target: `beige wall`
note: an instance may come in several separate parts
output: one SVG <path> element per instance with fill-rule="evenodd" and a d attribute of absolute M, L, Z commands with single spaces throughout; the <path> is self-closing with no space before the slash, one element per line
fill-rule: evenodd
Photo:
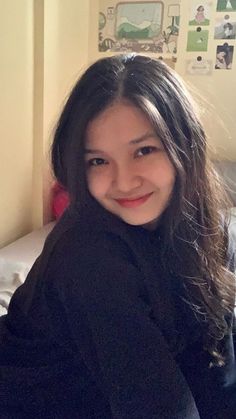
<path fill-rule="evenodd" d="M 216 46 L 225 42 L 224 40 L 217 40 L 213 39 L 214 35 L 215 17 L 220 15 L 216 11 L 216 5 L 217 1 L 212 1 L 212 10 L 209 31 L 209 37 L 208 52 L 202 53 L 186 52 L 187 36 L 189 15 L 189 7 L 190 1 L 186 0 L 182 0 L 181 5 L 181 26 L 179 44 L 179 57 L 177 62 L 176 69 L 184 79 L 195 96 L 200 105 L 201 116 L 208 135 L 212 154 L 222 158 L 231 159 L 236 161 L 236 121 L 235 116 L 236 106 L 235 102 L 236 92 L 236 40 L 228 40 L 229 45 L 234 45 L 234 56 L 233 65 L 231 70 L 213 70 L 212 74 L 208 76 L 204 76 L 190 75 L 186 74 L 186 61 L 199 55 L 212 60 L 215 65 Z M 220 13 L 223 18 L 226 13 Z"/>
<path fill-rule="evenodd" d="M 98 20 L 99 0 L 0 0 L 0 26 L 1 30 L 0 45 L 1 54 L 0 77 L 1 88 L 0 111 L 1 118 L 0 131 L 1 150 L 0 157 L 0 247 L 28 232 L 33 228 L 39 227 L 50 219 L 50 194 L 51 178 L 48 166 L 48 151 L 54 126 L 66 96 L 80 73 L 86 68 L 87 64 L 106 54 L 98 53 L 97 47 L 98 37 Z M 189 0 L 181 0 L 181 29 L 179 43 L 177 70 L 202 98 L 203 105 L 201 109 L 211 144 L 218 155 L 236 160 L 235 121 L 236 68 L 236 51 L 232 70 L 213 71 L 212 76 L 190 76 L 185 74 L 185 61 L 196 54 L 186 52 L 187 35 L 189 12 Z M 217 41 L 213 40 L 215 11 L 211 19 L 209 51 L 206 55 L 214 60 Z M 236 49 L 236 40 L 232 42 Z M 216 0 L 211 3 L 216 5 Z"/>
<path fill-rule="evenodd" d="M 66 95 L 81 71 L 87 66 L 88 50 L 88 36 L 89 0 L 26 0 L 22 1 L 8 0 L 0 0 L 0 28 L 1 33 L 0 42 L 1 59 L 0 72 L 1 93 L 0 106 L 1 123 L 0 128 L 0 140 L 1 144 L 0 161 L 0 248 L 35 228 L 39 227 L 50 219 L 50 194 L 51 176 L 48 168 L 49 152 L 49 146 L 54 125 Z"/>
<path fill-rule="evenodd" d="M 230 44 L 235 45 L 234 60 L 232 70 L 223 70 L 213 71 L 211 76 L 191 76 L 186 74 L 186 61 L 199 55 L 215 61 L 216 45 L 225 42 L 213 39 L 214 29 L 214 21 L 217 14 L 216 9 L 217 0 L 211 2 L 212 6 L 211 23 L 209 27 L 209 39 L 208 52 L 200 53 L 186 52 L 187 38 L 187 33 L 188 29 L 195 29 L 188 26 L 191 0 L 183 0 L 180 2 L 181 12 L 180 34 L 178 45 L 178 60 L 175 68 L 184 79 L 199 103 L 203 122 L 208 134 L 212 155 L 236 160 L 236 137 L 235 139 L 236 125 L 235 113 L 236 107 L 235 103 L 236 89 L 236 40 L 230 40 Z M 113 55 L 110 53 L 99 53 L 97 48 L 98 38 L 98 22 L 99 0 L 89 0 L 94 5 L 90 9 L 89 53 L 89 63 L 102 56 Z M 164 0 L 165 7 L 164 18 L 169 4 L 176 3 L 172 0 Z M 104 4 L 115 5 L 116 0 L 102 0 Z M 167 57 L 164 53 L 160 55 Z M 137 0 L 129 0 L 134 2 Z"/>
<path fill-rule="evenodd" d="M 49 154 L 49 148 L 55 123 L 59 114 L 65 99 L 79 75 L 87 67 L 88 53 L 89 4 L 89 0 L 44 0 L 44 84 L 43 88 L 44 92 L 43 97 L 43 152 L 44 156 L 43 197 L 43 224 L 50 220 L 50 188 L 51 184 L 48 166 Z"/>
<path fill-rule="evenodd" d="M 0 0 L 0 29 L 1 33 L 0 40 L 1 61 L 0 70 L 0 113 L 1 117 L 0 130 L 0 245 L 2 245 L 13 240 L 31 228 L 32 175 L 33 171 L 33 162 L 32 158 L 33 152 L 32 134 L 33 130 L 32 120 L 33 104 L 32 88 L 33 84 L 33 8 L 32 1 L 28 0 L 21 1 L 9 0 Z"/>

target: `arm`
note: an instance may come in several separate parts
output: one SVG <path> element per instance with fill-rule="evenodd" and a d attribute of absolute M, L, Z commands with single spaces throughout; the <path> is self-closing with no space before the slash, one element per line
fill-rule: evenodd
<path fill-rule="evenodd" d="M 114 419 L 199 419 L 199 415 L 189 388 L 182 374 L 170 353 L 167 345 L 158 327 L 149 316 L 150 308 L 141 298 L 142 277 L 139 271 L 129 260 L 125 251 L 112 242 L 102 239 L 88 245 L 81 243 L 61 251 L 61 255 L 57 255 L 57 261 L 62 260 L 53 276 L 57 278 L 58 292 L 65 308 L 73 337 L 77 345 L 78 349 L 91 373 L 110 402 Z M 51 261 L 52 266 L 56 265 Z"/>

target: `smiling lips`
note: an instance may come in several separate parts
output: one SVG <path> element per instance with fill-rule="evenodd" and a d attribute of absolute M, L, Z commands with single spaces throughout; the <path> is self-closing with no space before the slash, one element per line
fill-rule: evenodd
<path fill-rule="evenodd" d="M 133 199 L 116 199 L 115 201 L 120 205 L 123 207 L 128 208 L 133 208 L 138 206 L 146 202 L 148 199 L 153 193 L 153 192 L 150 193 L 145 195 L 141 197 Z"/>

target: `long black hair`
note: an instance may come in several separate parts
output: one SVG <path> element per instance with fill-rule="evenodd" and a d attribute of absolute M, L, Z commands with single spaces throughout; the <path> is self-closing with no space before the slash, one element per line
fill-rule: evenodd
<path fill-rule="evenodd" d="M 171 272 L 175 272 L 183 283 L 186 290 L 188 302 L 202 324 L 205 338 L 204 346 L 212 355 L 216 364 L 220 365 L 224 362 L 220 349 L 220 343 L 231 327 L 227 319 L 234 307 L 234 285 L 232 275 L 226 270 L 227 241 L 222 214 L 223 214 L 226 197 L 219 184 L 218 178 L 207 156 L 206 135 L 194 108 L 191 98 L 177 74 L 161 61 L 140 55 L 130 54 L 100 59 L 88 68 L 74 87 L 70 95 L 58 122 L 52 147 L 52 164 L 56 178 L 70 193 L 72 204 L 79 207 L 85 205 L 88 194 L 84 156 L 84 150 L 87 126 L 96 116 L 114 102 L 125 100 L 141 109 L 150 120 L 158 136 L 162 141 L 168 155 L 176 171 L 176 181 L 171 201 L 162 218 L 165 233 L 164 246 Z M 178 262 L 172 262 L 171 254 L 176 256 L 172 259 Z"/>

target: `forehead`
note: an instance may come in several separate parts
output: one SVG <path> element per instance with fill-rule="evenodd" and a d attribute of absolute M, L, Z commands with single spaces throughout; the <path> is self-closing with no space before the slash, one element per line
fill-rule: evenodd
<path fill-rule="evenodd" d="M 128 142 L 148 132 L 154 132 L 154 129 L 150 121 L 144 112 L 129 102 L 120 102 L 113 104 L 106 109 L 93 120 L 89 123 L 86 134 L 86 145 L 91 147 L 93 145 L 100 143 L 104 144 L 111 143 L 113 139 L 117 142 L 123 143 Z"/>

